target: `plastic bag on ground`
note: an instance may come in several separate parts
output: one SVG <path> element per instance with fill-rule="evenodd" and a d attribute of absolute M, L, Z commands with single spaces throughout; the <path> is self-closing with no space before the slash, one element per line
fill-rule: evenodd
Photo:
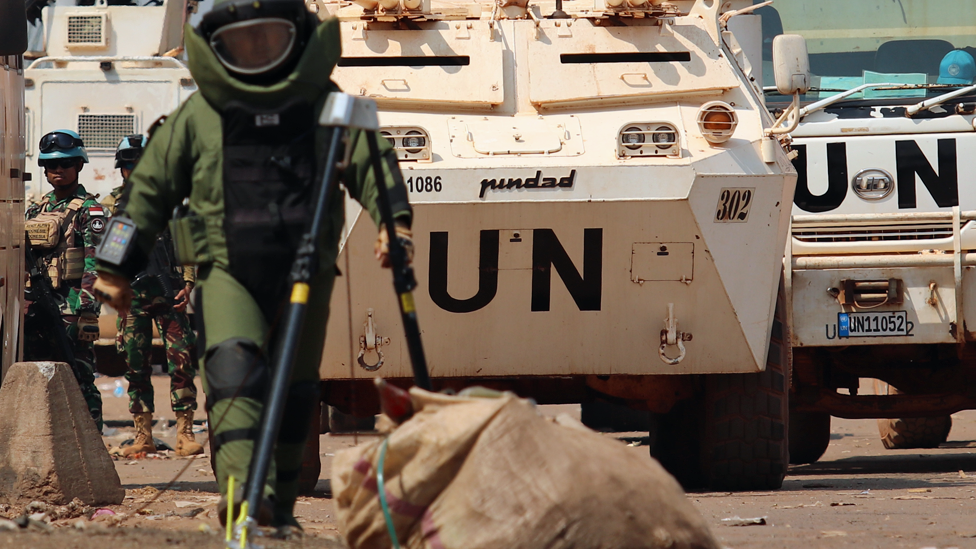
<path fill-rule="evenodd" d="M 544 418 L 531 403 L 506 392 L 497 398 L 471 398 L 440 395 L 413 388 L 410 392 L 415 414 L 389 435 L 384 468 L 387 500 L 398 540 L 402 547 L 439 549 L 638 548 L 710 549 L 719 547 L 700 514 L 688 501 L 679 485 L 657 462 L 587 428 Z M 383 439 L 337 453 L 333 465 L 333 486 L 340 528 L 352 549 L 391 548 L 391 543 L 377 490 L 377 471 Z"/>

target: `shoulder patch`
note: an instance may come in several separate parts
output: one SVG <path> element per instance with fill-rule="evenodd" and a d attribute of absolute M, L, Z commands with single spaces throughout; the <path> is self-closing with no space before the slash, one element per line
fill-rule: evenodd
<path fill-rule="evenodd" d="M 88 209 L 89 215 L 94 217 L 97 216 L 104 216 L 105 214 L 103 206 L 99 204 L 91 205 Z"/>
<path fill-rule="evenodd" d="M 92 231 L 96 233 L 102 233 L 105 227 L 105 220 L 100 217 L 93 217 L 90 222 L 90 226 Z"/>

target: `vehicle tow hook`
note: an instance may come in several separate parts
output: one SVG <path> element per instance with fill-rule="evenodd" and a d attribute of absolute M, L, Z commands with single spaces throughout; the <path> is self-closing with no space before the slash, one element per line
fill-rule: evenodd
<path fill-rule="evenodd" d="M 365 335 L 360 336 L 360 349 L 357 362 L 364 370 L 371 372 L 379 370 L 382 366 L 384 362 L 384 355 L 379 346 L 390 344 L 390 339 L 386 337 L 377 336 L 373 320 L 373 316 L 374 310 L 370 307 L 367 311 L 367 319 L 364 325 L 364 329 Z M 377 361 L 373 364 L 366 363 L 365 356 L 368 351 L 375 351 L 377 355 Z"/>
<path fill-rule="evenodd" d="M 661 344 L 659 350 L 659 355 L 662 361 L 669 365 L 675 365 L 681 362 L 685 357 L 686 353 L 686 349 L 683 342 L 688 341 L 692 341 L 693 334 L 677 331 L 677 320 L 674 314 L 674 303 L 668 303 L 668 318 L 664 319 L 665 327 L 661 332 Z M 672 358 L 667 355 L 667 346 L 676 346 L 678 349 L 678 355 Z"/>

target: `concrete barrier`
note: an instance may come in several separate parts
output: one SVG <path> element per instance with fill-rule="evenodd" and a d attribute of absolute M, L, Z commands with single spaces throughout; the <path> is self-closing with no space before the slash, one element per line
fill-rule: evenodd
<path fill-rule="evenodd" d="M 51 362 L 24 362 L 13 364 L 7 372 L 0 390 L 0 500 L 9 502 L 39 500 L 54 504 L 66 504 L 76 497 L 87 504 L 120 504 L 124 498 L 124 492 L 113 463 L 90 415 L 76 380 L 67 364 Z"/>

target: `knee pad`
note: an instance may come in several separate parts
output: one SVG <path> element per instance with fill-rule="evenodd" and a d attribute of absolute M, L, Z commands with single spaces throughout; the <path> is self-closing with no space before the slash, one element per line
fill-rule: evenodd
<path fill-rule="evenodd" d="M 286 444 L 298 444 L 304 442 L 308 432 L 315 407 L 320 397 L 320 383 L 315 381 L 294 382 L 289 388 L 282 424 L 279 431 L 278 442 Z"/>
<path fill-rule="evenodd" d="M 218 401 L 231 398 L 248 398 L 264 402 L 267 388 L 270 384 L 270 369 L 259 347 L 252 340 L 244 338 L 232 338 L 224 341 L 207 349 L 205 360 L 205 375 L 208 388 L 207 401 L 208 411 Z"/>

